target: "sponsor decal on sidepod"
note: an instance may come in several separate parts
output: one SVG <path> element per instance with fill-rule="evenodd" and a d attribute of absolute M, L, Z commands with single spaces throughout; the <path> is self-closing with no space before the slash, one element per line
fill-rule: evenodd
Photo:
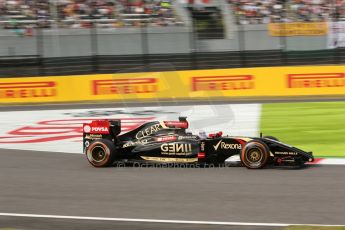
<path fill-rule="evenodd" d="M 136 139 L 140 139 L 150 135 L 157 132 L 162 128 L 160 124 L 156 124 L 152 126 L 143 130 L 140 130 L 136 135 Z"/>
<path fill-rule="evenodd" d="M 161 153 L 167 155 L 187 155 L 192 153 L 192 145 L 190 144 L 184 144 L 170 143 L 166 143 L 161 145 Z"/>
<path fill-rule="evenodd" d="M 222 141 L 224 140 L 220 140 L 216 145 L 213 145 L 213 146 L 216 152 L 219 148 L 220 146 L 220 149 L 242 149 L 242 148 L 241 144 L 229 144 Z"/>

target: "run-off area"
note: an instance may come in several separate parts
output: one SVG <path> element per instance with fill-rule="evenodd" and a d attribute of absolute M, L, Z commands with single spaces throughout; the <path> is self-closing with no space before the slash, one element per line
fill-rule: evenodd
<path fill-rule="evenodd" d="M 148 121 L 157 120 L 178 120 L 178 116 L 186 116 L 189 122 L 189 131 L 195 134 L 202 132 L 208 133 L 221 131 L 225 134 L 244 136 L 257 136 L 260 123 L 260 118 L 261 104 L 222 104 L 220 105 L 171 106 L 151 107 L 138 107 L 118 108 L 51 110 L 21 111 L 0 112 L 0 148 L 54 152 L 75 153 L 82 153 L 82 124 L 87 123 L 94 119 L 121 119 L 122 127 L 122 132 L 128 131 Z"/>

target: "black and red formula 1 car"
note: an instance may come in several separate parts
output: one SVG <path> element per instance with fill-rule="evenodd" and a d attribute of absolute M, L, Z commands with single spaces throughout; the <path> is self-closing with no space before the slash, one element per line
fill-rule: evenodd
<path fill-rule="evenodd" d="M 210 164 L 215 164 L 238 163 L 252 169 L 262 168 L 269 164 L 274 165 L 300 166 L 307 162 L 312 162 L 314 159 L 311 152 L 306 152 L 292 146 L 283 143 L 272 137 L 245 137 L 223 136 L 221 132 L 205 136 L 194 135 L 186 131 L 189 125 L 185 117 L 180 117 L 178 121 L 154 121 L 145 123 L 134 129 L 128 132 L 121 134 L 121 120 L 95 120 L 88 124 L 83 124 L 83 148 L 89 162 L 96 167 L 103 167 L 112 165 L 116 162 L 159 163 Z"/>

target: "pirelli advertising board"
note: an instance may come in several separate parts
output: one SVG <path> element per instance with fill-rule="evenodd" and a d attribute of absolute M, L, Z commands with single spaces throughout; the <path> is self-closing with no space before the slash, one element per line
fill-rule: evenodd
<path fill-rule="evenodd" d="M 140 73 L 114 74 L 83 75 L 75 76 L 11 78 L 0 78 L 0 104 L 21 103 L 62 102 L 106 100 L 160 100 L 169 99 L 184 100 L 212 98 L 240 98 L 290 96 L 300 96 L 345 95 L 345 66 L 307 66 L 305 67 L 282 67 L 210 70 Z"/>
<path fill-rule="evenodd" d="M 323 36 L 328 34 L 328 23 L 326 22 L 297 22 L 293 23 L 269 23 L 268 26 L 268 30 L 270 35 L 273 36 Z"/>

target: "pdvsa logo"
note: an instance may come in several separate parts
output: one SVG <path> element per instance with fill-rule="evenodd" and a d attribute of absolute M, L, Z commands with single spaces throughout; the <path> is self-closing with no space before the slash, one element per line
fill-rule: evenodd
<path fill-rule="evenodd" d="M 109 132 L 109 128 L 104 126 L 96 126 L 84 125 L 83 129 L 84 133 L 97 134 L 108 134 Z"/>
<path fill-rule="evenodd" d="M 91 131 L 91 127 L 89 125 L 85 125 L 83 129 L 85 133 L 89 133 Z"/>
<path fill-rule="evenodd" d="M 150 93 L 154 93 L 158 91 L 158 83 L 156 78 L 128 78 L 124 79 L 120 79 L 102 80 L 94 80 L 92 83 L 93 88 L 92 93 L 94 95 L 100 95 L 123 94 L 135 94 Z"/>
<path fill-rule="evenodd" d="M 288 77 L 288 83 L 287 87 L 290 88 L 324 88 L 341 87 L 345 87 L 345 74 L 343 73 L 313 73 L 311 74 L 289 74 Z"/>
<path fill-rule="evenodd" d="M 109 132 L 109 129 L 106 127 L 91 127 L 91 132 Z"/>
<path fill-rule="evenodd" d="M 192 91 L 207 91 L 226 90 L 224 91 L 233 90 L 243 90 L 254 89 L 255 87 L 254 77 L 251 75 L 230 75 L 228 76 L 215 76 L 197 77 L 193 77 L 192 80 Z"/>
<path fill-rule="evenodd" d="M 0 83 L 0 98 L 32 98 L 53 97 L 57 95 L 57 93 L 56 82 L 52 81 L 44 81 L 40 82 L 8 82 L 4 83 L 4 82 Z"/>

